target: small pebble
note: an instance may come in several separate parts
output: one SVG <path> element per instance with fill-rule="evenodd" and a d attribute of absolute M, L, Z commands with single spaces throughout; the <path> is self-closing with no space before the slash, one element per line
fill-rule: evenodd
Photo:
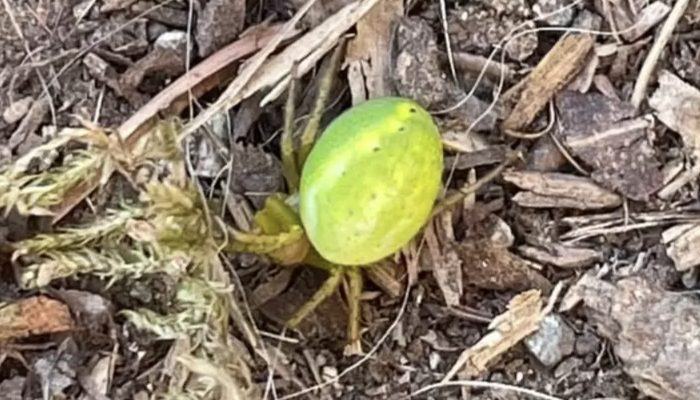
<path fill-rule="evenodd" d="M 576 338 L 575 351 L 576 355 L 581 356 L 585 356 L 588 354 L 594 354 L 597 352 L 600 345 L 600 339 L 593 333 L 589 331 L 585 331 L 580 335 Z"/>
<path fill-rule="evenodd" d="M 572 373 L 577 373 L 583 363 L 583 361 L 579 358 L 574 357 L 570 357 L 562 361 L 557 367 L 554 372 L 555 378 L 559 378 L 563 377 Z"/>
<path fill-rule="evenodd" d="M 9 124 L 13 124 L 21 120 L 26 114 L 31 106 L 33 102 L 33 98 L 28 96 L 16 101 L 11 104 L 4 110 L 3 115 L 3 119 Z"/>
<path fill-rule="evenodd" d="M 573 331 L 558 314 L 550 314 L 544 318 L 540 325 L 540 329 L 524 340 L 525 344 L 529 351 L 543 364 L 548 367 L 552 367 L 558 363 L 565 357 L 571 354 L 574 349 L 575 335 Z"/>
<path fill-rule="evenodd" d="M 572 21 L 574 13 L 574 7 L 568 7 L 572 2 L 572 0 L 537 0 L 536 4 L 533 5 L 533 10 L 538 17 L 541 17 L 545 15 L 550 15 L 542 20 L 551 26 L 568 26 Z"/>

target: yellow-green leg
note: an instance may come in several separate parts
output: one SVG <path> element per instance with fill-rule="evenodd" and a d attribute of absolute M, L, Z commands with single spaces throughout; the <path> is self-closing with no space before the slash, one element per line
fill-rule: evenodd
<path fill-rule="evenodd" d="M 330 271 L 330 275 L 322 285 L 307 302 L 300 307 L 287 322 L 287 326 L 291 328 L 296 328 L 301 322 L 305 318 L 335 291 L 340 284 L 344 273 L 339 269 L 334 270 Z"/>

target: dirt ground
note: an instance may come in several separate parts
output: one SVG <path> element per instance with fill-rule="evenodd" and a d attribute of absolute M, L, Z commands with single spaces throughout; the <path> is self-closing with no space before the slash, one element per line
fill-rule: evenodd
<path fill-rule="evenodd" d="M 349 0 L 285 1 L 3 0 L 0 10 L 0 286 L 0 399 L 222 399 L 295 398 L 324 399 L 700 399 L 700 283 L 700 3 L 696 0 L 496 0 L 451 1 Z M 180 223 L 191 215 L 204 215 L 197 196 L 185 199 L 177 191 L 149 192 L 144 182 L 183 170 L 214 213 L 208 218 L 244 231 L 256 228 L 253 216 L 270 194 L 287 190 L 280 154 L 280 132 L 284 129 L 288 80 L 295 68 L 296 129 L 308 120 L 319 91 L 329 94 L 320 127 L 353 105 L 374 97 L 400 96 L 412 99 L 431 112 L 444 144 L 444 195 L 469 192 L 428 222 L 420 234 L 398 254 L 368 269 L 362 294 L 361 337 L 363 355 L 345 355 L 349 291 L 345 283 L 294 331 L 283 324 L 317 290 L 328 274 L 316 268 L 279 266 L 274 257 L 247 252 L 206 254 L 205 228 Z M 169 219 L 130 214 L 122 236 L 100 236 L 98 224 L 137 209 L 146 193 L 189 211 Z M 142 151 L 133 143 L 155 135 L 147 123 L 178 116 L 175 135 L 192 128 L 178 144 L 182 159 L 173 161 L 172 152 Z M 163 267 L 152 266 L 163 252 L 124 247 L 147 241 L 164 220 L 175 231 L 172 241 L 185 250 Z M 108 154 L 72 182 L 69 177 L 84 144 Z M 53 235 L 70 226 L 89 226 L 88 238 L 69 250 Z M 66 128 L 85 128 L 87 140 L 53 146 Z M 117 165 L 139 150 L 148 161 L 134 170 Z M 70 182 L 70 190 L 45 197 L 35 194 Z M 30 245 L 25 241 L 42 234 L 54 245 Z M 330 56 L 338 48 L 340 58 L 335 70 Z M 299 16 L 298 24 L 284 32 L 285 23 Z M 324 86 L 322 76 L 330 69 L 333 82 Z"/>

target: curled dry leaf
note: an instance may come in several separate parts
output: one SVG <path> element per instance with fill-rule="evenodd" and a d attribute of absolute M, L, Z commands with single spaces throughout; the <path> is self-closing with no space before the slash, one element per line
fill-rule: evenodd
<path fill-rule="evenodd" d="M 27 96 L 23 98 L 13 102 L 4 110 L 2 116 L 5 121 L 9 124 L 13 124 L 20 120 L 28 111 L 34 101 L 33 97 Z"/>
<path fill-rule="evenodd" d="M 480 240 L 466 240 L 456 246 L 455 250 L 463 264 L 465 282 L 484 289 L 501 290 L 524 290 L 536 288 L 546 292 L 551 289 L 551 283 L 535 269 L 536 265 L 514 254 L 506 247 L 495 243 L 490 239 L 482 239 Z"/>
<path fill-rule="evenodd" d="M 499 290 L 521 290 L 538 289 L 547 293 L 551 288 L 551 283 L 537 271 L 541 267 L 512 253 L 509 249 L 514 239 L 510 231 L 510 227 L 498 218 L 492 215 L 476 226 L 473 233 L 467 235 L 464 240 L 454 245 L 452 250 L 459 256 L 463 266 L 465 283 L 486 289 Z M 487 225 L 486 229 L 480 228 Z"/>
<path fill-rule="evenodd" d="M 435 224 L 444 219 L 438 218 L 430 225 L 425 230 L 425 237 L 426 243 L 432 262 L 432 272 L 442 292 L 446 305 L 451 307 L 459 305 L 462 294 L 463 287 L 462 272 L 462 261 L 449 243 L 440 243 L 435 231 Z"/>
<path fill-rule="evenodd" d="M 600 334 L 612 341 L 615 354 L 621 361 L 624 369 L 641 392 L 653 398 L 667 400 L 696 400 L 700 399 L 700 349 L 700 303 L 695 297 L 666 291 L 645 277 L 631 277 L 610 284 L 587 273 L 572 287 L 562 300 L 562 310 L 569 310 L 581 301 L 585 306 L 584 310 L 589 321 L 595 323 Z"/>
<path fill-rule="evenodd" d="M 184 32 L 176 31 L 162 33 L 158 38 L 155 43 L 154 49 L 145 56 L 140 59 L 119 77 L 119 86 L 129 101 L 133 104 L 139 105 L 143 102 L 142 95 L 138 93 L 138 88 L 141 83 L 146 77 L 157 73 L 162 76 L 169 77 L 175 77 L 181 75 L 185 70 L 186 62 L 186 45 L 187 37 Z"/>

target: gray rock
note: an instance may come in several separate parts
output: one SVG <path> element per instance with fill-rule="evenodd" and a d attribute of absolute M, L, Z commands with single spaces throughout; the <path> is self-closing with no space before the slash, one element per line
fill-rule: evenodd
<path fill-rule="evenodd" d="M 554 372 L 554 377 L 558 379 L 573 373 L 577 373 L 577 370 L 583 365 L 583 361 L 579 358 L 573 357 L 569 357 L 561 362 L 557 367 Z"/>
<path fill-rule="evenodd" d="M 548 367 L 552 367 L 558 363 L 565 357 L 571 354 L 574 349 L 575 335 L 573 331 L 564 321 L 559 315 L 552 314 L 545 317 L 541 323 L 539 330 L 534 333 L 524 341 L 527 348 L 542 364 Z"/>
<path fill-rule="evenodd" d="M 543 19 L 544 22 L 552 26 L 568 26 L 572 21 L 574 13 L 574 7 L 565 8 L 573 2 L 572 0 L 537 0 L 536 4 L 533 5 L 533 10 L 538 17 L 553 14 Z"/>

